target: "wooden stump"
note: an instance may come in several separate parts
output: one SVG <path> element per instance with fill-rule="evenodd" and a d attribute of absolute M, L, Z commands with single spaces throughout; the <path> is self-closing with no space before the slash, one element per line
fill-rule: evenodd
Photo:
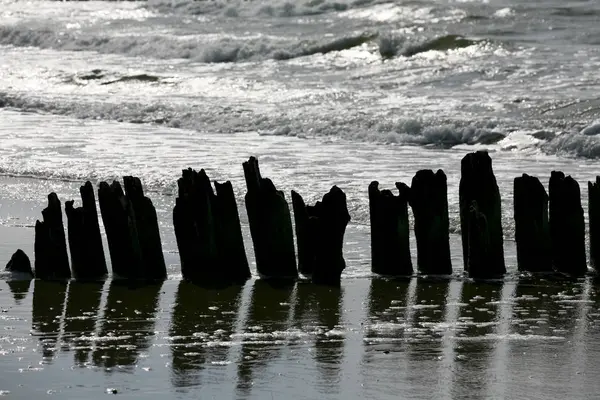
<path fill-rule="evenodd" d="M 42 211 L 43 221 L 36 221 L 35 230 L 35 242 L 34 246 L 35 258 L 35 273 L 36 277 L 43 280 L 56 279 L 69 279 L 71 275 L 66 245 L 66 241 L 62 216 L 61 202 L 55 193 L 48 194 L 48 206 Z"/>
<path fill-rule="evenodd" d="M 245 249 L 236 199 L 231 182 L 227 181 L 222 184 L 215 181 L 216 196 L 217 238 L 219 259 L 222 266 L 229 266 L 230 279 L 234 282 L 243 282 L 251 277 L 251 275 Z"/>
<path fill-rule="evenodd" d="M 552 258 L 554 267 L 556 271 L 574 276 L 583 276 L 587 271 L 585 244 L 585 226 L 583 209 L 581 205 L 580 190 L 578 183 L 570 176 L 565 177 L 564 173 L 557 171 L 552 171 L 549 184 L 550 210 L 549 218 L 552 247 Z"/>
<path fill-rule="evenodd" d="M 104 253 L 95 200 L 93 185 L 88 181 L 85 185 L 80 187 L 80 191 L 82 199 L 82 207 L 74 208 L 72 200 L 65 203 L 65 210 L 68 222 L 68 236 L 72 267 L 74 277 L 79 280 L 93 280 L 100 279 L 106 276 L 108 272 Z"/>
<path fill-rule="evenodd" d="M 444 275 L 452 273 L 452 269 L 449 240 L 449 223 L 446 174 L 440 169 L 435 173 L 431 170 L 421 170 L 416 173 L 412 181 L 410 195 L 410 204 L 413 211 L 414 221 L 414 229 L 417 246 L 417 262 L 419 271 L 424 274 Z"/>
<path fill-rule="evenodd" d="M 288 204 L 283 193 L 277 190 L 271 180 L 261 176 L 258 164 L 258 160 L 253 156 L 248 161 L 243 163 L 244 172 L 247 188 L 245 199 L 250 228 L 256 259 L 258 273 L 265 278 L 283 279 L 296 278 L 297 274 L 291 218 Z"/>
<path fill-rule="evenodd" d="M 33 273 L 30 260 L 24 251 L 19 248 L 11 257 L 11 258 L 7 264 L 5 270 L 10 272 L 24 274 L 33 277 Z"/>
<path fill-rule="evenodd" d="M 408 205 L 410 194 L 408 186 L 402 183 L 395 183 L 400 195 L 396 196 L 389 190 L 379 191 L 377 180 L 368 185 L 371 235 L 372 272 L 383 275 L 398 276 L 405 276 L 412 275 L 413 271 L 409 239 Z"/>
<path fill-rule="evenodd" d="M 545 272 L 552 271 L 551 247 L 548 210 L 548 195 L 538 178 L 525 174 L 514 179 L 514 205 L 515 235 L 517 250 L 518 269 L 522 271 L 537 272 Z"/>
<path fill-rule="evenodd" d="M 135 219 L 131 205 L 128 199 L 125 195 L 118 181 L 114 181 L 111 185 L 105 182 L 100 183 L 98 192 L 101 214 L 107 237 L 112 267 L 113 274 L 123 278 L 134 279 L 141 279 L 145 277 L 142 259 L 142 253 L 139 242 Z"/>
<path fill-rule="evenodd" d="M 588 182 L 588 202 L 589 224 L 590 257 L 590 262 L 596 271 L 600 271 L 600 176 L 597 176 L 595 182 Z"/>
<path fill-rule="evenodd" d="M 143 268 L 143 277 L 152 280 L 159 280 L 167 278 L 167 274 L 159 228 L 156 210 L 149 198 L 145 196 L 140 179 L 132 176 L 125 176 L 124 179 L 125 192 L 131 206 L 133 213 L 139 246 L 141 251 L 141 257 Z"/>
<path fill-rule="evenodd" d="M 179 193 L 173 215 L 175 230 L 182 266 L 182 271 L 184 279 L 201 284 L 222 284 L 238 282 L 242 282 L 250 277 L 250 273 L 244 247 L 238 211 L 232 187 L 230 181 L 223 184 L 215 183 L 217 195 L 214 194 L 210 181 L 204 170 L 197 172 L 190 168 L 181 172 L 183 177 L 178 180 Z"/>
<path fill-rule="evenodd" d="M 499 190 L 493 172 L 491 159 L 486 151 L 479 151 L 465 155 L 461 163 L 461 177 L 459 189 L 460 217 L 465 271 L 472 277 L 485 278 L 492 278 L 501 276 L 506 272 L 503 247 L 503 236 L 501 220 L 501 202 Z M 481 249 L 469 249 L 470 243 L 477 243 L 483 240 L 490 243 L 485 248 L 486 253 L 482 253 Z M 471 259 L 470 254 L 478 254 L 475 258 Z M 471 232 L 471 228 L 477 228 L 476 231 Z M 480 231 L 485 228 L 485 232 Z"/>
<path fill-rule="evenodd" d="M 300 271 L 306 275 L 310 275 L 314 283 L 339 286 L 341 274 L 345 267 L 345 261 L 343 257 L 343 239 L 346 227 L 350 219 L 347 207 L 345 194 L 336 185 L 323 198 L 322 202 L 317 202 L 315 206 L 306 206 L 301 196 L 292 190 L 292 198 L 296 228 L 296 234 L 298 246 L 298 254 Z"/>

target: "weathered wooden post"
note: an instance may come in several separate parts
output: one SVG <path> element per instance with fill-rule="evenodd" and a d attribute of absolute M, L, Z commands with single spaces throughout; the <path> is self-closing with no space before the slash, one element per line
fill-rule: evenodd
<path fill-rule="evenodd" d="M 517 250 L 518 269 L 522 271 L 537 272 L 547 272 L 552 270 L 551 244 L 548 211 L 548 195 L 538 178 L 525 174 L 514 179 L 514 205 L 515 235 Z"/>
<path fill-rule="evenodd" d="M 140 179 L 132 176 L 123 177 L 126 195 L 130 203 L 138 237 L 138 241 L 141 252 L 141 257 L 143 268 L 143 277 L 147 279 L 156 280 L 166 279 L 167 274 L 159 228 L 156 210 L 149 198 L 145 196 Z"/>
<path fill-rule="evenodd" d="M 298 258 L 298 271 L 305 276 L 312 276 L 315 265 L 315 256 L 313 250 L 316 238 L 312 234 L 311 223 L 309 213 L 306 205 L 301 195 L 292 190 L 291 195 L 294 217 L 296 237 L 296 241 Z"/>
<path fill-rule="evenodd" d="M 200 282 L 206 279 L 212 280 L 210 274 L 215 273 L 215 265 L 217 257 L 216 243 L 213 236 L 214 224 L 210 207 L 210 198 L 212 190 L 203 170 L 199 173 L 189 168 L 182 171 L 182 177 L 178 179 L 178 195 L 173 213 L 174 228 L 179 251 L 183 278 L 195 282 Z"/>
<path fill-rule="evenodd" d="M 7 264 L 5 270 L 10 272 L 23 274 L 33 277 L 33 272 L 31 267 L 31 263 L 29 258 L 23 250 L 19 249 L 11 256 L 11 258 Z"/>
<path fill-rule="evenodd" d="M 245 249 L 236 199 L 231 182 L 227 181 L 221 184 L 215 181 L 214 184 L 216 192 L 217 238 L 219 249 L 219 257 L 221 264 L 230 266 L 231 280 L 235 282 L 242 282 L 251 277 L 251 275 Z"/>
<path fill-rule="evenodd" d="M 245 199 L 251 234 L 256 258 L 257 268 L 260 275 L 270 278 L 296 278 L 297 274 L 291 218 L 288 204 L 283 193 L 277 190 L 271 180 L 267 178 L 262 178 L 259 168 L 258 161 L 255 157 L 251 157 L 248 161 L 243 163 L 244 172 L 247 188 Z"/>
<path fill-rule="evenodd" d="M 419 271 L 424 274 L 446 275 L 452 273 L 452 269 L 449 240 L 449 223 L 446 174 L 440 169 L 435 173 L 431 170 L 419 170 L 413 178 L 410 193 L 410 204 L 413 211 L 414 221 L 414 229 L 417 246 L 417 262 Z"/>
<path fill-rule="evenodd" d="M 398 276 L 405 276 L 412 275 L 413 271 L 409 239 L 408 205 L 410 194 L 410 188 L 402 183 L 395 183 L 400 195 L 395 196 L 390 190 L 379 190 L 377 181 L 373 181 L 369 186 L 369 202 L 371 233 L 371 246 L 372 272 L 383 275 Z"/>
<path fill-rule="evenodd" d="M 48 195 L 48 206 L 42 211 L 43 221 L 36 221 L 35 230 L 35 242 L 34 246 L 35 258 L 35 273 L 36 277 L 43 280 L 54 279 L 67 279 L 71 277 L 71 273 L 69 265 L 62 215 L 61 203 L 54 191 Z"/>
<path fill-rule="evenodd" d="M 70 251 L 73 274 L 76 279 L 92 280 L 96 279 L 100 279 L 106 276 L 108 272 L 103 248 L 93 187 L 91 183 L 87 181 L 84 186 L 79 187 L 82 199 L 82 207 L 73 208 L 74 201 L 69 201 L 65 202 L 65 210 L 67 217 L 69 247 Z"/>
<path fill-rule="evenodd" d="M 491 159 L 486 151 L 477 151 L 466 155 L 461 161 L 461 178 L 459 188 L 460 217 L 465 271 L 472 277 L 479 278 L 491 278 L 501 276 L 506 272 L 503 248 L 503 235 L 501 221 L 501 202 L 499 190 L 493 172 Z"/>
<path fill-rule="evenodd" d="M 119 182 L 115 181 L 110 185 L 105 182 L 100 182 L 98 191 L 99 203 L 103 222 L 107 237 L 113 273 L 120 277 L 124 278 L 135 279 L 144 277 L 144 272 L 142 260 L 142 254 L 139 243 L 135 220 L 130 202 L 125 195 Z"/>
<path fill-rule="evenodd" d="M 588 203 L 589 225 L 590 258 L 590 263 L 596 271 L 600 271 L 600 176 L 597 176 L 595 182 L 588 182 Z"/>
<path fill-rule="evenodd" d="M 173 214 L 175 230 L 182 266 L 182 272 L 184 279 L 199 283 L 225 283 L 242 282 L 250 277 L 250 273 L 244 247 L 238 211 L 232 187 L 230 181 L 223 184 L 215 183 L 217 195 L 214 194 L 210 181 L 204 170 L 197 172 L 190 168 L 182 171 L 182 178 L 178 179 L 179 193 Z"/>
<path fill-rule="evenodd" d="M 301 196 L 292 190 L 292 200 L 294 212 L 298 250 L 299 267 L 301 272 L 312 277 L 312 281 L 318 284 L 339 285 L 341 274 L 346 265 L 343 256 L 343 239 L 346 227 L 350 220 L 344 192 L 335 185 L 325 196 L 321 202 L 317 202 L 315 206 L 306 206 Z"/>
<path fill-rule="evenodd" d="M 549 183 L 550 211 L 549 221 L 552 246 L 552 257 L 554 268 L 559 272 L 575 276 L 583 276 L 587 270 L 585 246 L 585 226 L 583 209 L 581 205 L 580 190 L 578 183 L 570 176 L 565 176 L 561 171 L 552 171 Z"/>

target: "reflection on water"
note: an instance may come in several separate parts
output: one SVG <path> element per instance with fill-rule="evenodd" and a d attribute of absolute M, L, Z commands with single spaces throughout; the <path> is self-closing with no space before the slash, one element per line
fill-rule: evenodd
<path fill-rule="evenodd" d="M 297 284 L 294 301 L 294 308 L 293 325 L 295 329 L 311 333 L 314 341 L 314 358 L 318 375 L 317 387 L 321 393 L 330 395 L 338 393 L 341 375 L 341 359 L 343 355 L 344 347 L 345 327 L 340 324 L 342 294 L 343 290 L 339 287 L 332 287 L 316 285 L 306 282 L 301 282 Z"/>
<path fill-rule="evenodd" d="M 93 365 L 106 367 L 106 371 L 112 371 L 112 367 L 126 368 L 131 367 L 136 363 L 141 352 L 145 351 L 151 346 L 154 333 L 155 315 L 157 311 L 158 300 L 162 283 L 155 284 L 138 287 L 130 287 L 126 281 L 114 280 L 110 282 L 103 316 L 98 335 L 89 339 L 95 344 L 92 355 Z"/>
<path fill-rule="evenodd" d="M 34 286 L 32 310 L 32 334 L 39 339 L 41 345 L 44 361 L 51 362 L 57 349 L 58 340 L 61 330 L 61 323 L 63 319 L 63 310 L 67 286 L 66 282 L 57 282 L 36 280 Z"/>
<path fill-rule="evenodd" d="M 0 315 L 0 368 L 5 371 L 34 371 L 42 382 L 52 382 L 74 370 L 93 387 L 100 379 L 110 379 L 110 385 L 134 387 L 143 392 L 146 388 L 186 396 L 241 398 L 397 398 L 399 393 L 406 398 L 576 398 L 600 391 L 600 296 L 597 283 L 591 280 L 568 282 L 539 278 L 512 277 L 503 282 L 477 282 L 459 279 L 427 279 L 422 277 L 403 280 L 374 279 L 349 279 L 339 288 L 324 287 L 305 282 L 275 284 L 261 280 L 223 289 L 199 287 L 186 282 L 168 281 L 161 285 L 134 287 L 114 280 L 105 283 L 53 282 L 12 282 L 0 291 L 3 303 L 11 302 Z M 19 374 L 7 384 L 13 392 L 37 383 L 31 376 Z"/>
<path fill-rule="evenodd" d="M 207 364 L 227 364 L 230 340 L 231 335 L 235 332 L 242 286 L 233 286 L 220 290 L 203 288 L 182 280 L 178 285 L 169 331 L 171 341 L 172 365 L 171 381 L 174 387 L 188 387 L 202 384 L 200 371 Z"/>
<path fill-rule="evenodd" d="M 32 281 L 30 278 L 25 280 L 18 280 L 8 281 L 7 284 L 13 296 L 14 300 L 16 304 L 21 304 L 21 301 L 24 300 L 30 288 Z"/>
<path fill-rule="evenodd" d="M 75 365 L 82 366 L 87 362 L 91 351 L 90 342 L 88 338 L 93 337 L 96 329 L 96 320 L 99 310 L 104 282 L 77 283 L 73 281 L 69 285 L 67 293 L 67 299 L 64 323 L 63 348 L 74 350 L 74 355 Z"/>
<path fill-rule="evenodd" d="M 241 341 L 241 352 L 238 363 L 238 372 L 237 391 L 239 396 L 248 396 L 253 388 L 254 380 L 261 375 L 263 380 L 280 379 L 274 371 L 267 371 L 269 361 L 278 358 L 288 342 L 300 339 L 302 335 L 297 331 L 290 329 L 290 308 L 291 296 L 295 286 L 289 282 L 269 282 L 257 279 L 253 284 L 249 302 L 245 325 L 240 333 L 235 335 L 236 339 Z"/>

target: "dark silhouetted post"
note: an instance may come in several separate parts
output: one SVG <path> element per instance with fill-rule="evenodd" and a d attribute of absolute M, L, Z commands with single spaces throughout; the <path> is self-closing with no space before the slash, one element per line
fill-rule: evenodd
<path fill-rule="evenodd" d="M 550 210 L 549 214 L 552 249 L 552 257 L 554 268 L 559 272 L 575 276 L 583 276 L 587 270 L 585 246 L 585 226 L 583 209 L 581 205 L 580 190 L 578 183 L 570 176 L 565 177 L 564 173 L 557 171 L 552 171 L 549 183 Z"/>
<path fill-rule="evenodd" d="M 227 283 L 242 282 L 250 277 L 250 272 L 244 248 L 238 211 L 232 187 L 230 181 L 223 184 L 215 183 L 217 195 L 214 194 L 210 181 L 204 170 L 197 172 L 189 168 L 182 171 L 182 178 L 178 179 L 179 194 L 173 214 L 175 230 L 182 266 L 182 272 L 184 279 L 203 284 Z"/>
<path fill-rule="evenodd" d="M 22 249 L 18 249 L 12 256 L 6 266 L 5 270 L 16 273 L 27 274 L 33 277 L 33 273 L 29 257 L 26 254 Z"/>
<path fill-rule="evenodd" d="M 215 181 L 214 184 L 216 192 L 216 209 L 215 211 L 217 219 L 217 238 L 219 254 L 219 259 L 222 264 L 230 267 L 231 280 L 235 282 L 242 282 L 251 277 L 242 235 L 240 220 L 235 196 L 231 182 L 227 181 L 222 184 Z"/>
<path fill-rule="evenodd" d="M 600 271 L 600 176 L 597 176 L 595 182 L 588 182 L 588 202 L 589 224 L 590 257 L 590 262 L 596 271 Z"/>
<path fill-rule="evenodd" d="M 339 286 L 341 274 L 346 265 L 343 256 L 343 241 L 345 230 L 350 218 L 347 208 L 346 197 L 343 191 L 334 185 L 331 190 L 314 206 L 306 206 L 301 196 L 292 190 L 292 198 L 296 227 L 296 234 L 298 245 L 298 254 L 300 271 L 304 274 L 311 275 L 313 283 Z"/>
<path fill-rule="evenodd" d="M 423 274 L 452 274 L 452 269 L 449 240 L 449 222 L 447 192 L 447 179 L 443 171 L 439 170 L 435 173 L 431 170 L 421 170 L 416 173 L 412 181 L 410 195 L 410 204 L 413 211 L 414 221 L 414 229 L 417 246 L 417 262 L 419 271 Z"/>
<path fill-rule="evenodd" d="M 61 202 L 55 193 L 48 194 L 48 205 L 42 212 L 44 222 L 36 221 L 35 230 L 35 242 L 34 246 L 35 258 L 35 273 L 36 277 L 43 280 L 54 279 L 67 279 L 71 277 L 62 216 Z"/>
<path fill-rule="evenodd" d="M 461 161 L 461 178 L 459 188 L 459 194 L 461 229 L 463 249 L 464 267 L 470 277 L 485 278 L 491 278 L 501 276 L 506 272 L 503 248 L 503 234 L 501 222 L 501 202 L 499 190 L 493 172 L 491 159 L 486 151 L 477 151 L 466 155 Z M 483 248 L 469 248 L 470 244 L 483 244 Z M 476 258 L 470 256 L 476 254 Z"/>
<path fill-rule="evenodd" d="M 410 252 L 408 210 L 408 205 L 410 193 L 408 186 L 402 183 L 395 183 L 400 195 L 396 196 L 389 190 L 380 191 L 378 187 L 379 183 L 374 181 L 368 186 L 371 233 L 372 272 L 383 275 L 398 276 L 408 276 L 413 274 L 412 260 Z"/>
<path fill-rule="evenodd" d="M 243 163 L 244 172 L 247 188 L 245 199 L 251 234 L 256 258 L 257 268 L 260 275 L 270 278 L 297 278 L 296 262 L 293 239 L 293 232 L 289 207 L 283 192 L 277 190 L 271 180 L 267 178 L 262 178 L 259 168 L 258 161 L 255 157 L 251 157 L 248 161 Z"/>
<path fill-rule="evenodd" d="M 552 271 L 551 246 L 548 213 L 548 195 L 538 178 L 525 174 L 514 179 L 514 205 L 515 235 L 517 250 L 518 269 L 521 271 L 538 272 Z"/>
<path fill-rule="evenodd" d="M 93 185 L 88 181 L 85 185 L 80 187 L 80 191 L 82 199 L 82 207 L 74 208 L 73 201 L 69 201 L 65 202 L 65 211 L 67 216 L 68 226 L 68 236 L 73 274 L 76 279 L 90 280 L 101 279 L 107 275 L 107 267 L 102 242 L 94 193 Z"/>
<path fill-rule="evenodd" d="M 113 273 L 123 278 L 136 279 L 144 278 L 144 270 L 142 260 L 142 255 L 139 243 L 135 219 L 131 205 L 124 193 L 121 186 L 118 181 L 114 181 L 111 185 L 105 182 L 100 182 L 98 192 L 99 202 L 102 218 L 107 237 Z"/>
<path fill-rule="evenodd" d="M 156 210 L 151 201 L 148 197 L 144 196 L 142 185 L 139 178 L 131 176 L 125 176 L 124 179 L 125 192 L 132 209 L 140 248 L 143 268 L 143 277 L 147 279 L 156 280 L 165 279 L 167 275 L 166 267 L 164 259 Z"/>

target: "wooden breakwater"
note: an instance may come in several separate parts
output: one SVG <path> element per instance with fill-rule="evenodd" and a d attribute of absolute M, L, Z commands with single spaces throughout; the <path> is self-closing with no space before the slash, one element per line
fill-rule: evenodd
<path fill-rule="evenodd" d="M 344 232 L 351 218 L 343 190 L 335 186 L 314 205 L 307 205 L 299 193 L 291 191 L 292 211 L 283 192 L 269 179 L 262 176 L 257 158 L 251 157 L 243 166 L 247 189 L 245 203 L 258 274 L 265 279 L 296 279 L 300 273 L 321 284 L 338 285 L 346 265 L 343 255 Z M 400 182 L 395 183 L 398 194 L 380 189 L 378 181 L 373 181 L 368 188 L 371 235 L 371 268 L 373 273 L 390 276 L 431 275 L 452 274 L 449 240 L 449 220 L 446 176 L 443 171 L 421 170 L 416 173 L 410 185 Z M 206 171 L 184 170 L 178 182 L 178 197 L 172 214 L 183 278 L 199 284 L 226 285 L 245 281 L 251 274 L 244 246 L 238 208 L 231 183 L 214 183 L 214 190 Z M 578 182 L 559 171 L 552 171 L 547 192 L 538 178 L 524 174 L 514 180 L 514 212 L 518 267 L 521 272 L 555 272 L 576 277 L 586 274 L 585 224 Z M 81 188 L 82 206 L 75 208 L 73 201 L 66 201 L 67 233 L 65 237 L 61 203 L 55 193 L 48 195 L 48 207 L 42 211 L 43 221 L 36 221 L 34 272 L 28 257 L 20 249 L 13 256 L 6 269 L 29 273 L 42 280 L 68 279 L 87 280 L 103 279 L 108 273 L 92 183 L 87 182 Z M 161 280 L 167 277 L 156 211 L 151 200 L 145 196 L 139 178 L 127 176 L 123 180 L 125 191 L 118 181 L 99 183 L 98 202 L 107 240 L 113 276 L 129 279 Z M 464 270 L 470 277 L 484 279 L 501 277 L 506 273 L 501 216 L 501 197 L 488 152 L 478 151 L 466 155 L 462 160 L 459 193 L 460 220 Z M 596 269 L 600 263 L 600 177 L 588 184 L 590 263 Z M 409 206 L 414 218 L 414 233 L 417 245 L 417 265 L 413 267 L 410 246 Z M 67 253 L 67 236 L 71 258 Z"/>

